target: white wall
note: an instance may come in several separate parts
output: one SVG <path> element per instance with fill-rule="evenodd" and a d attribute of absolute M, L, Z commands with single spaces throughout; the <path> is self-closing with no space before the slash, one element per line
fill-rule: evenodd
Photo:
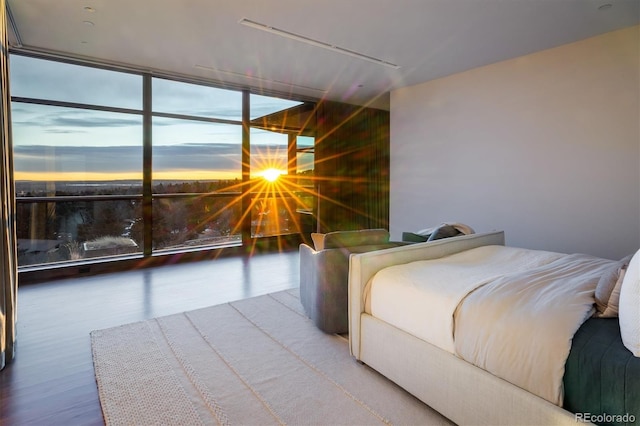
<path fill-rule="evenodd" d="M 480 232 L 505 229 L 508 245 L 566 252 L 580 252 L 617 259 L 640 248 L 640 27 L 636 26 L 578 42 L 391 92 L 391 194 L 390 227 L 393 239 L 399 239 L 402 231 L 413 231 L 447 221 L 465 222 Z"/>

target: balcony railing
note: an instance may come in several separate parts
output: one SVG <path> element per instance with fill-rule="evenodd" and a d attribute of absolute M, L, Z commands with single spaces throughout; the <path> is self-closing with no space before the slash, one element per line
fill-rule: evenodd
<path fill-rule="evenodd" d="M 123 256 L 142 256 L 144 244 L 143 195 L 88 195 L 75 196 L 17 197 L 18 267 L 42 265 L 64 265 L 70 262 L 89 262 L 93 260 Z M 200 193 L 154 194 L 152 198 L 152 253 L 188 251 L 242 245 L 241 223 L 243 215 L 241 199 L 242 193 Z M 307 194 L 275 195 L 267 198 L 251 193 L 251 238 L 258 238 L 311 232 L 311 226 L 299 212 L 311 210 L 315 202 L 315 198 Z"/>

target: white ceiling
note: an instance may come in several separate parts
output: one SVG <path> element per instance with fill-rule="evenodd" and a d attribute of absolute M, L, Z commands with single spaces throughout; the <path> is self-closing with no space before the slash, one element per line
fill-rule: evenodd
<path fill-rule="evenodd" d="M 12 46 L 32 51 L 60 52 L 70 56 L 118 63 L 140 69 L 218 81 L 317 98 L 388 107 L 388 92 L 393 89 L 419 83 L 484 65 L 546 49 L 637 24 L 640 20 L 639 0 L 254 0 L 193 0 L 171 1 L 147 0 L 7 0 L 19 38 L 10 32 Z M 396 69 L 238 24 L 242 17 L 254 21 L 399 65 Z M 612 6 L 600 10 L 605 3 Z"/>

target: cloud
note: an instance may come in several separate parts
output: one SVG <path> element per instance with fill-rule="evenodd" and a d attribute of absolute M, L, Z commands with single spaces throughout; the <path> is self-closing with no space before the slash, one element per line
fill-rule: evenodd
<path fill-rule="evenodd" d="M 100 146 L 57 146 L 28 145 L 26 146 L 14 146 L 14 159 L 16 172 L 37 172 L 41 171 L 54 172 L 82 172 L 86 171 L 99 172 L 117 172 L 136 171 L 142 169 L 142 147 L 124 146 L 108 147 Z"/>
<path fill-rule="evenodd" d="M 216 109 L 183 109 L 179 111 L 175 111 L 175 113 L 194 116 L 210 118 L 228 119 L 229 120 L 241 121 L 242 117 L 242 112 L 240 108 L 218 108 Z"/>
<path fill-rule="evenodd" d="M 19 172 L 94 172 L 109 173 L 136 172 L 142 170 L 142 146 L 61 146 L 27 145 L 14 147 L 15 170 Z M 240 170 L 242 158 L 241 146 L 237 144 L 213 143 L 189 143 L 177 145 L 159 146 L 153 148 L 153 172 L 165 172 L 173 170 Z M 260 149 L 252 150 L 252 163 L 266 161 L 267 156 L 281 163 L 286 162 L 287 148 L 280 145 L 261 145 Z"/>
<path fill-rule="evenodd" d="M 43 99 L 142 110 L 142 75 L 127 73 L 18 55 L 11 55 L 11 75 L 12 95 L 21 97 Z M 239 91 L 152 77 L 153 111 L 241 121 L 242 116 L 242 93 Z M 37 105 L 24 106 L 15 101 L 12 105 L 15 123 L 25 126 L 70 126 L 82 128 L 140 126 L 141 115 L 120 114 Z M 255 94 L 250 95 L 251 119 L 261 117 L 296 106 L 303 102 Z M 169 126 L 175 124 L 170 121 L 154 123 L 154 126 Z"/>
<path fill-rule="evenodd" d="M 227 144 L 217 143 L 205 144 L 190 143 L 186 144 L 153 147 L 153 169 L 159 171 L 178 169 L 213 170 L 220 169 L 224 170 L 240 168 L 241 162 L 241 146 L 236 144 Z"/>
<path fill-rule="evenodd" d="M 71 117 L 60 115 L 58 115 L 50 119 L 51 120 L 46 125 L 58 126 L 81 127 L 120 127 L 141 126 L 142 120 L 141 118 L 134 119 L 122 118 L 100 117 Z"/>
<path fill-rule="evenodd" d="M 86 131 L 82 130 L 61 129 L 45 129 L 44 131 L 45 133 L 58 134 L 70 134 L 87 133 Z"/>
<path fill-rule="evenodd" d="M 40 98 L 127 108 L 142 108 L 142 76 L 90 67 L 17 55 L 11 55 L 11 87 L 13 96 Z"/>
<path fill-rule="evenodd" d="M 12 123 L 14 127 L 31 128 L 44 128 L 48 132 L 59 130 L 73 131 L 77 128 L 93 128 L 142 127 L 142 116 L 129 114 L 67 108 L 50 106 L 36 105 L 29 105 L 28 107 L 16 108 L 12 108 Z M 55 127 L 64 127 L 64 129 L 55 129 Z"/>

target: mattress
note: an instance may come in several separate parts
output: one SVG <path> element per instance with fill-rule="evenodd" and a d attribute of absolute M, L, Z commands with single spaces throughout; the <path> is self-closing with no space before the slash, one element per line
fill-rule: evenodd
<path fill-rule="evenodd" d="M 640 358 L 634 357 L 632 353 L 624 347 L 621 338 L 618 318 L 591 318 L 584 323 L 574 336 L 570 353 L 567 359 L 563 381 L 565 394 L 563 407 L 571 412 L 590 417 L 589 421 L 599 424 L 640 425 Z"/>

